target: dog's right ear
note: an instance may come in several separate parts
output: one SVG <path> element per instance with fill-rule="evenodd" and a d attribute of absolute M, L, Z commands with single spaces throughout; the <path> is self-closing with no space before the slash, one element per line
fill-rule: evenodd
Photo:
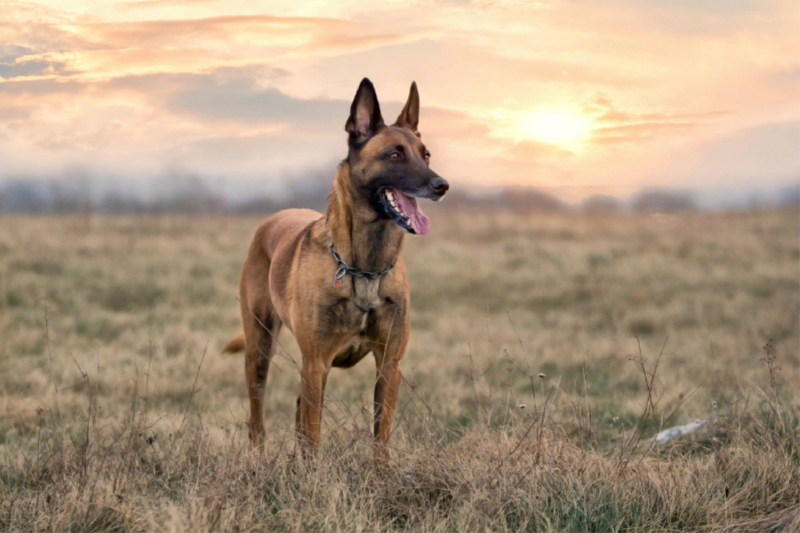
<path fill-rule="evenodd" d="M 349 134 L 349 139 L 352 145 L 358 146 L 362 144 L 377 132 L 384 124 L 381 114 L 378 99 L 373 85 L 369 79 L 363 78 L 351 106 L 350 115 L 345 125 L 345 129 Z"/>

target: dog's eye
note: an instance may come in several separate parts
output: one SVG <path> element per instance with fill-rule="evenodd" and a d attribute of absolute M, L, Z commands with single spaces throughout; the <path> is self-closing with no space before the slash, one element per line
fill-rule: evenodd
<path fill-rule="evenodd" d="M 431 154 L 427 149 L 424 154 L 424 158 L 427 163 L 430 160 Z"/>
<path fill-rule="evenodd" d="M 401 154 L 400 156 L 399 152 L 392 152 L 389 157 L 393 161 L 397 161 L 401 159 Z"/>

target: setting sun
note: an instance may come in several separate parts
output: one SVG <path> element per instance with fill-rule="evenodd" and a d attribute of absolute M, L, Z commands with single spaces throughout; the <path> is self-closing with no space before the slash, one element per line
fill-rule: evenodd
<path fill-rule="evenodd" d="M 584 140 L 589 134 L 589 124 L 586 119 L 565 110 L 558 110 L 532 113 L 523 119 L 520 124 L 521 135 L 547 143 L 560 144 L 571 143 Z"/>

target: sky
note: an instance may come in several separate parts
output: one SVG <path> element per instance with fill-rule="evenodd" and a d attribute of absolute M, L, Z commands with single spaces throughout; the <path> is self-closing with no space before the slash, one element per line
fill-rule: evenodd
<path fill-rule="evenodd" d="M 395 120 L 414 80 L 421 95 L 420 132 L 432 154 L 431 166 L 454 186 L 529 185 L 574 203 L 595 193 L 623 198 L 644 187 L 682 188 L 723 193 L 784 186 L 800 180 L 800 6 L 794 1 L 750 0 L 452 0 L 356 1 L 156 0 L 64 0 L 30 1 L 2 0 L 0 11 L 0 179 L 87 178 L 104 181 L 192 174 L 235 191 L 256 183 L 268 188 L 309 172 L 334 172 L 336 163 L 346 156 L 345 120 L 360 79 L 368 77 L 374 82 L 387 124 Z"/>

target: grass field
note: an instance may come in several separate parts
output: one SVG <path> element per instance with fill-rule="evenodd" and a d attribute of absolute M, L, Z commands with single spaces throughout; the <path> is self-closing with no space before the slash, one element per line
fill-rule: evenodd
<path fill-rule="evenodd" d="M 265 422 L 269 438 L 263 450 L 252 450 L 247 442 L 243 357 L 219 355 L 226 341 L 240 330 L 237 277 L 258 219 L 157 217 L 0 217 L 0 530 L 61 531 L 317 531 L 800 531 L 800 212 L 791 209 L 748 213 L 657 215 L 609 215 L 434 212 L 429 236 L 406 238 L 404 253 L 412 289 L 412 337 L 402 365 L 404 376 L 389 468 L 373 465 L 370 441 L 374 365 L 370 357 L 348 371 L 333 370 L 328 382 L 321 453 L 313 463 L 296 460 L 293 426 L 300 356 L 292 336 L 285 331 L 268 379 Z M 697 421 L 705 424 L 689 435 L 656 445 L 651 439 L 659 430 Z"/>

